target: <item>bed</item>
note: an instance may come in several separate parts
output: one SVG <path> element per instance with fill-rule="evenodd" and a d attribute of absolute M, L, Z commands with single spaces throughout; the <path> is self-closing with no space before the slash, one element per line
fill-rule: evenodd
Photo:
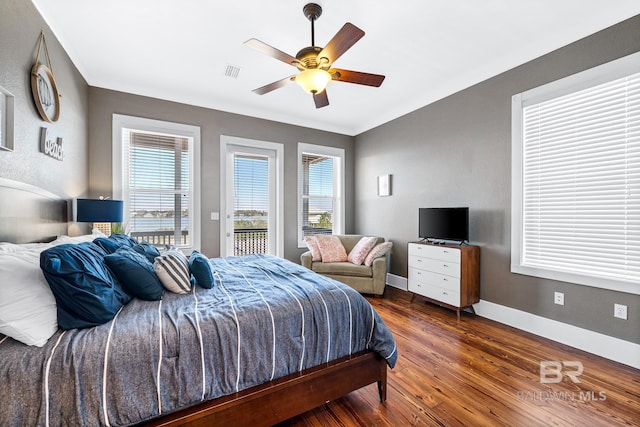
<path fill-rule="evenodd" d="M 393 337 L 378 315 L 362 296 L 347 286 L 280 258 L 264 255 L 209 259 L 215 281 L 211 290 L 195 286 L 185 296 L 166 292 L 160 301 L 145 301 L 135 298 L 121 308 L 112 321 L 91 328 L 59 330 L 41 347 L 28 346 L 0 333 L 0 425 L 163 425 L 273 425 L 366 385 L 377 383 L 381 403 L 386 399 L 386 368 L 395 364 L 397 354 Z M 15 215 L 0 209 L 0 223 L 11 223 L 11 231 L 0 224 L 0 241 L 8 239 L 22 243 L 50 237 L 51 229 L 66 224 L 66 207 L 60 205 L 53 196 L 2 180 L 0 184 L 0 201 L 23 199 L 25 191 L 29 194 L 27 204 L 48 207 L 47 214 Z M 26 239 L 14 229 L 34 230 L 27 224 L 16 224 L 22 218 L 28 222 L 47 223 L 46 231 L 38 236 L 31 232 Z M 59 218 L 49 216 L 52 212 L 60 212 Z"/>

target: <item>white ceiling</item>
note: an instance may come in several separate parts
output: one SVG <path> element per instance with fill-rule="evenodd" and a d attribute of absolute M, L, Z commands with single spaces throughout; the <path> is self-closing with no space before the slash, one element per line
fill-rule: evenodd
<path fill-rule="evenodd" d="M 435 0 L 320 0 L 324 12 L 315 25 L 317 45 L 323 47 L 347 21 L 365 30 L 365 36 L 336 61 L 335 67 L 387 75 L 380 89 L 334 81 L 327 88 L 330 106 L 316 110 L 311 96 L 294 83 L 262 96 L 254 94 L 251 90 L 296 73 L 296 69 L 242 45 L 248 38 L 256 38 L 293 56 L 303 47 L 310 45 L 310 23 L 303 15 L 304 0 L 179 0 L 66 0 L 62 2 L 47 0 L 32 0 L 89 85 L 351 135 L 356 135 L 635 15 L 640 14 L 640 2 L 636 0 Z M 225 76 L 227 65 L 240 67 L 237 79 Z"/>

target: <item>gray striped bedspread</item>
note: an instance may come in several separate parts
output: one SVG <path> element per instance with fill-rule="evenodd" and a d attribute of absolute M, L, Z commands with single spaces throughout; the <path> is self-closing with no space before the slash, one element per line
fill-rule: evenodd
<path fill-rule="evenodd" d="M 123 308 L 110 323 L 88 329 L 59 331 L 41 348 L 28 346 L 0 335 L 0 426 L 61 426 L 131 425 L 207 400 L 236 392 L 365 349 L 376 351 L 393 367 L 397 358 L 395 343 L 391 333 L 369 303 L 359 294 L 347 286 L 283 259 L 265 255 L 210 259 L 216 283 L 212 289 L 195 288 L 187 295 L 166 293 L 161 301 L 144 301 L 135 299 Z"/>

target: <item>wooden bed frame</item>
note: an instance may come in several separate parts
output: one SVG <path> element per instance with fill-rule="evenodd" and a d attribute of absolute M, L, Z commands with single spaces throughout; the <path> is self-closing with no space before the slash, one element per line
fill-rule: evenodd
<path fill-rule="evenodd" d="M 387 362 L 375 352 L 366 351 L 355 354 L 236 393 L 199 404 L 162 417 L 144 425 L 155 426 L 187 426 L 194 427 L 217 426 L 269 426 L 291 418 L 367 385 L 377 382 L 381 404 L 386 400 L 387 372 Z"/>
<path fill-rule="evenodd" d="M 375 352 L 365 351 L 345 357 L 236 393 L 208 401 L 149 421 L 144 425 L 155 426 L 177 426 L 248 425 L 252 426 L 271 425 L 288 419 L 377 381 L 380 402 L 386 401 L 387 373 L 387 362 Z M 51 193 L 33 186 L 0 177 L 0 241 L 19 243 L 52 241 L 57 235 L 67 234 L 68 203 Z"/>

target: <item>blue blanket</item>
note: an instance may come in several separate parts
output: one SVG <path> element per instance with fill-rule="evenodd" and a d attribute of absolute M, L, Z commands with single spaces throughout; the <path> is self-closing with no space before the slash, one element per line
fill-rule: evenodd
<path fill-rule="evenodd" d="M 130 425 L 159 416 L 200 402 L 236 392 L 365 349 L 376 351 L 393 367 L 398 357 L 393 337 L 371 305 L 359 294 L 347 286 L 283 259 L 264 255 L 210 259 L 215 281 L 212 289 L 195 288 L 188 295 L 166 293 L 161 301 L 146 301 L 135 299 L 121 309 L 112 322 L 89 329 L 58 331 L 43 348 L 30 347 L 0 335 L 0 425 Z"/>

